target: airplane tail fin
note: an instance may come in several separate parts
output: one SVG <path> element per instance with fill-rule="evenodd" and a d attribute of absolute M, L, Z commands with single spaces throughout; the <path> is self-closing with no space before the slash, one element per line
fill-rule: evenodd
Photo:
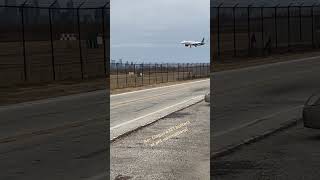
<path fill-rule="evenodd" d="M 204 37 L 201 42 L 202 43 L 204 43 Z"/>

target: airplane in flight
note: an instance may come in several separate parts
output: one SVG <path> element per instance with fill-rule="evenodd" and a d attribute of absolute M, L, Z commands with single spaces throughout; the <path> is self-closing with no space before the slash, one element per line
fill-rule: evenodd
<path fill-rule="evenodd" d="M 195 41 L 182 41 L 181 44 L 184 44 L 187 48 L 189 45 L 190 49 L 193 45 L 195 47 L 204 45 L 205 44 L 204 39 L 204 37 L 201 42 Z"/>

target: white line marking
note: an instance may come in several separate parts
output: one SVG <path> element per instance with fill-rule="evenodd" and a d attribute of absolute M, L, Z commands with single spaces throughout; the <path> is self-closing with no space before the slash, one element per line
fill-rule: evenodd
<path fill-rule="evenodd" d="M 167 107 L 156 111 L 145 115 L 131 120 L 125 122 L 112 127 L 109 129 L 112 130 L 120 127 L 131 123 L 139 120 L 146 117 L 160 112 L 168 109 L 172 108 L 181 104 L 183 104 L 194 99 L 198 98 L 202 98 L 204 96 L 203 95 L 197 96 L 181 102 Z"/>
<path fill-rule="evenodd" d="M 260 121 L 262 121 L 277 115 L 285 112 L 289 112 L 289 111 L 303 107 L 303 105 L 299 105 L 299 106 L 294 107 L 286 110 L 277 112 L 260 118 L 254 120 L 241 125 L 236 127 L 231 128 L 227 130 L 218 132 L 219 133 L 214 133 L 213 137 L 218 137 L 229 133 L 233 131 L 238 130 L 245 127 L 249 126 L 256 123 Z"/>
<path fill-rule="evenodd" d="M 161 89 L 171 87 L 184 85 L 198 83 L 208 81 L 211 79 L 209 77 L 208 79 L 197 81 L 190 82 L 177 84 L 166 86 L 158 87 L 147 89 L 140 90 L 128 92 L 118 94 L 112 95 L 110 95 L 110 97 L 114 97 L 118 96 L 125 95 L 129 94 L 142 92 L 149 91 L 157 89 Z"/>
<path fill-rule="evenodd" d="M 151 96 L 146 96 L 142 98 L 132 99 L 127 101 L 119 102 L 115 103 L 114 101 L 116 100 L 111 101 L 110 106 L 111 111 L 113 109 L 118 108 L 125 105 L 129 105 L 130 103 L 134 103 L 143 101 L 147 100 L 161 98 L 166 96 L 164 95 L 169 95 L 173 93 L 180 92 L 183 90 L 191 89 L 190 88 L 190 86 L 185 86 L 187 87 L 182 87 L 178 89 L 172 90 L 170 92 L 170 90 L 164 93 L 161 93 L 156 95 L 152 94 Z M 209 91 L 209 88 L 208 89 Z"/>

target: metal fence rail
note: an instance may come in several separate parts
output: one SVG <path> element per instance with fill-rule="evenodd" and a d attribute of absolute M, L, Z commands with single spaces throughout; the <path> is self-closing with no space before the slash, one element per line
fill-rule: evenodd
<path fill-rule="evenodd" d="M 246 7 L 238 7 L 238 5 L 231 7 L 222 7 L 221 5 L 216 7 L 211 7 L 211 27 L 212 47 L 211 55 L 217 59 L 226 59 L 231 57 L 252 56 L 261 56 L 289 51 L 304 50 L 306 49 L 319 48 L 320 44 L 320 6 L 293 6 L 289 5 L 285 7 L 276 6 L 272 7 L 254 7 L 250 6 Z"/>
<path fill-rule="evenodd" d="M 162 83 L 178 81 L 209 77 L 210 71 L 210 63 L 191 63 L 175 64 L 171 63 L 163 64 L 135 64 L 115 63 L 111 63 L 110 66 L 110 85 L 111 89 L 118 89 L 132 87 L 136 87 L 155 84 Z"/>
<path fill-rule="evenodd" d="M 22 82 L 46 82 L 58 80 L 73 79 L 82 79 L 100 77 L 106 77 L 108 72 L 109 46 L 110 33 L 109 28 L 110 19 L 109 2 L 105 6 L 97 8 L 83 8 L 80 6 L 73 8 L 56 8 L 53 3 L 50 7 L 33 7 L 23 4 L 20 6 L 6 6 L 0 5 L 0 81 L 1 85 L 5 85 L 14 84 Z"/>

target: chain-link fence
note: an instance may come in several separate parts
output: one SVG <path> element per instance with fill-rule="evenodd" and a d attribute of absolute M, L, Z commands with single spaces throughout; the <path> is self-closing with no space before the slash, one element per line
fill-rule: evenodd
<path fill-rule="evenodd" d="M 0 5 L 0 83 L 5 86 L 22 82 L 46 82 L 58 80 L 75 79 L 83 79 L 101 77 L 106 77 L 109 63 L 107 61 L 109 58 L 109 25 L 110 19 L 109 2 L 103 6 L 98 8 L 83 8 L 80 6 L 72 8 L 56 8 L 53 3 L 50 7 L 34 7 L 24 4 L 17 6 Z"/>
<path fill-rule="evenodd" d="M 254 7 L 250 6 L 246 7 L 239 7 L 236 5 L 232 7 L 211 7 L 211 56 L 215 57 L 215 59 L 225 59 L 244 56 L 260 56 L 269 55 L 273 53 L 280 53 L 289 51 L 306 50 L 306 49 L 319 48 L 320 44 L 320 7 L 316 6 L 292 6 L 282 7 L 278 6 L 272 7 Z"/>
<path fill-rule="evenodd" d="M 140 64 L 118 63 L 111 63 L 110 66 L 110 81 L 111 89 L 118 89 L 130 87 L 136 87 L 155 84 L 162 83 L 194 79 L 199 78 L 204 78 L 209 77 L 210 71 L 210 63 L 188 63 L 178 64 L 174 63 L 160 64 Z"/>

